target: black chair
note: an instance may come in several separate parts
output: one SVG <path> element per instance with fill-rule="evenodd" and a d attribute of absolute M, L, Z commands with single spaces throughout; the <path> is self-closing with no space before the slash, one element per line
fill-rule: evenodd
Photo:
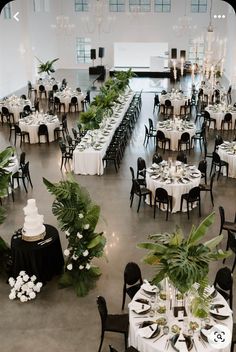
<path fill-rule="evenodd" d="M 182 150 L 182 146 L 185 145 L 187 151 L 188 149 L 189 151 L 189 155 L 190 153 L 191 145 L 190 134 L 188 132 L 184 132 L 183 134 L 182 132 L 180 139 L 178 141 L 178 151 L 181 151 Z"/>
<path fill-rule="evenodd" d="M 213 208 L 214 206 L 213 188 L 213 185 L 216 174 L 215 173 L 211 176 L 210 185 L 209 187 L 207 184 L 203 185 L 201 184 L 199 185 L 201 193 L 202 192 L 210 192 L 211 200 Z"/>
<path fill-rule="evenodd" d="M 158 113 L 160 108 L 160 104 L 159 95 L 157 94 L 155 94 L 154 99 L 153 113 L 154 113 L 156 106 L 158 109 Z"/>
<path fill-rule="evenodd" d="M 64 164 L 66 168 L 66 165 L 67 161 L 72 160 L 73 156 L 73 150 L 70 149 L 72 148 L 67 147 L 65 143 L 60 139 L 59 141 L 59 145 L 61 152 L 61 165 L 60 169 L 62 169 L 63 164 Z"/>
<path fill-rule="evenodd" d="M 86 95 L 83 101 L 82 100 L 83 107 L 83 111 L 87 110 L 87 108 L 90 103 L 90 91 L 89 89 L 86 93 Z"/>
<path fill-rule="evenodd" d="M 214 129 L 216 129 L 216 119 L 212 118 L 211 117 L 209 112 L 205 110 L 203 113 L 204 121 L 206 122 L 206 126 L 207 126 L 209 130 L 210 127 L 212 122 L 214 125 Z"/>
<path fill-rule="evenodd" d="M 233 231 L 228 230 L 228 237 L 227 241 L 226 250 L 231 249 L 234 254 L 234 260 L 231 272 L 233 273 L 236 263 L 236 233 L 231 232 Z M 225 260 L 224 258 L 223 263 L 225 263 L 226 258 Z"/>
<path fill-rule="evenodd" d="M 148 128 L 145 124 L 144 127 L 145 125 L 145 133 L 143 145 L 146 146 L 147 146 L 150 138 L 154 138 L 155 141 L 156 135 L 157 134 L 153 132 L 149 132 Z"/>
<path fill-rule="evenodd" d="M 19 166 L 21 166 L 18 168 L 22 169 L 23 168 L 25 164 L 25 160 L 26 154 L 27 153 L 23 152 L 20 154 Z"/>
<path fill-rule="evenodd" d="M 166 149 L 166 145 L 168 142 L 168 146 L 170 150 L 171 144 L 170 138 L 167 138 L 164 133 L 163 131 L 159 130 L 156 133 L 156 153 L 158 148 L 158 143 L 161 143 L 161 147 L 163 150 L 164 153 Z"/>
<path fill-rule="evenodd" d="M 72 107 L 74 107 L 74 109 L 75 113 L 78 109 L 79 111 L 78 101 L 77 97 L 73 96 L 75 97 L 72 97 L 70 102 L 69 105 L 69 112 L 70 112 Z"/>
<path fill-rule="evenodd" d="M 34 188 L 33 187 L 30 175 L 29 168 L 29 160 L 24 166 L 15 173 L 12 176 L 12 186 L 14 190 L 14 181 L 16 178 L 17 182 L 19 188 L 19 180 L 22 179 L 23 185 L 25 189 L 26 193 L 28 193 L 28 191 L 26 185 L 25 180 L 28 180 L 32 188 Z"/>
<path fill-rule="evenodd" d="M 15 140 L 14 145 L 16 145 L 16 139 L 18 135 L 20 138 L 20 146 L 22 145 L 22 141 L 25 142 L 25 137 L 27 137 L 29 144 L 30 142 L 30 137 L 29 132 L 23 131 L 21 131 L 20 127 L 16 124 L 14 124 L 15 136 Z"/>
<path fill-rule="evenodd" d="M 80 132 L 78 131 L 74 128 L 71 129 L 71 130 L 73 134 L 74 140 L 75 140 L 79 143 L 81 141 Z"/>
<path fill-rule="evenodd" d="M 32 94 L 33 92 L 36 98 L 37 95 L 37 89 L 33 87 L 31 82 L 29 80 L 27 86 L 28 84 L 28 98 L 30 99 Z"/>
<path fill-rule="evenodd" d="M 10 123 L 14 123 L 14 114 L 9 112 L 9 109 L 8 108 L 3 106 L 2 109 L 1 115 L 2 125 L 3 125 L 4 121 L 4 117 L 7 123 L 8 123 L 12 122 Z"/>
<path fill-rule="evenodd" d="M 34 104 L 32 108 L 33 111 L 38 111 L 39 113 L 39 99 L 36 98 L 34 101 Z"/>
<path fill-rule="evenodd" d="M 201 204 L 200 191 L 200 187 L 194 187 L 188 192 L 190 193 L 182 194 L 181 199 L 181 203 L 180 210 L 182 213 L 182 211 L 183 200 L 185 200 L 187 204 L 187 210 L 188 220 L 189 218 L 189 206 L 190 204 L 192 209 L 194 203 L 197 202 L 198 202 L 199 213 L 199 217 L 201 217 Z"/>
<path fill-rule="evenodd" d="M 166 218 L 166 222 L 168 219 L 169 210 L 172 211 L 172 196 L 168 195 L 168 193 L 165 189 L 161 188 L 157 188 L 155 192 L 154 203 L 154 217 L 155 219 L 156 211 L 156 205 L 158 204 L 160 209 L 162 203 L 164 206 L 165 204 L 167 205 Z"/>
<path fill-rule="evenodd" d="M 66 139 L 69 146 L 73 151 L 78 143 L 78 140 L 71 139 L 73 138 L 68 134 L 67 136 L 66 134 Z"/>
<path fill-rule="evenodd" d="M 146 180 L 146 164 L 145 160 L 141 157 L 138 157 L 137 162 L 137 179 L 139 179 L 139 177 L 140 177 Z"/>
<path fill-rule="evenodd" d="M 187 157 L 185 153 L 183 152 L 179 152 L 181 153 L 177 154 L 176 160 L 181 162 L 185 164 L 187 164 Z"/>
<path fill-rule="evenodd" d="M 126 352 L 139 352 L 137 349 L 132 346 L 128 347 L 125 351 Z M 110 345 L 109 344 L 110 352 L 118 352 L 115 348 Z"/>
<path fill-rule="evenodd" d="M 225 268 L 222 268 L 217 271 L 215 279 L 214 284 L 215 289 L 228 301 L 229 301 L 229 305 L 232 310 L 233 304 L 233 277 L 231 271 L 228 267 L 223 267 Z"/>
<path fill-rule="evenodd" d="M 154 127 L 153 121 L 150 117 L 148 120 L 149 124 L 149 133 L 151 133 L 155 135 L 156 131 L 156 129 Z"/>
<path fill-rule="evenodd" d="M 171 101 L 168 99 L 166 99 L 165 102 L 165 110 L 164 114 L 167 115 L 173 115 L 174 110 L 174 106 L 173 108 Z"/>
<path fill-rule="evenodd" d="M 13 131 L 15 134 L 15 125 L 10 122 L 8 122 L 9 132 L 9 142 L 11 139 Z"/>
<path fill-rule="evenodd" d="M 132 180 L 132 184 L 133 186 L 133 181 L 135 178 L 138 182 L 140 185 L 141 186 L 145 186 L 146 188 L 146 179 L 144 178 L 139 178 L 137 179 L 135 177 L 134 170 L 131 166 L 130 169 Z M 130 200 L 133 192 L 133 188 L 131 186 L 130 196 Z"/>
<path fill-rule="evenodd" d="M 230 113 L 226 113 L 223 120 L 222 119 L 221 126 L 221 130 L 225 130 L 224 129 L 225 124 L 227 124 L 228 130 L 232 129 L 232 114 Z"/>
<path fill-rule="evenodd" d="M 121 333 L 124 335 L 125 343 L 125 348 L 127 348 L 128 342 L 128 335 L 129 319 L 128 314 L 108 314 L 108 312 L 105 298 L 101 296 L 97 297 L 97 305 L 101 320 L 101 337 L 98 352 L 102 351 L 101 350 L 104 338 L 105 332 L 112 332 Z"/>
<path fill-rule="evenodd" d="M 126 266 L 124 272 L 124 278 L 123 291 L 122 306 L 122 310 L 124 309 L 126 294 L 127 293 L 131 300 L 138 291 L 143 283 L 141 272 L 140 268 L 139 268 L 138 264 L 137 264 L 133 262 L 129 262 Z"/>
<path fill-rule="evenodd" d="M 41 136 L 45 136 L 46 138 L 47 143 L 49 144 L 49 137 L 48 128 L 46 124 L 41 124 L 40 126 L 39 124 L 38 133 L 38 142 L 40 145 L 40 138 Z"/>
<path fill-rule="evenodd" d="M 202 144 L 204 144 L 206 140 L 206 129 L 205 122 L 203 122 L 202 126 L 200 131 L 197 131 L 193 137 L 191 139 L 191 145 L 194 143 L 192 142 L 199 141 L 200 149 L 202 153 Z"/>
<path fill-rule="evenodd" d="M 31 110 L 30 104 L 29 106 L 28 104 L 24 106 L 23 111 L 26 115 L 30 115 L 32 112 L 32 108 Z"/>
<path fill-rule="evenodd" d="M 228 162 L 221 160 L 220 156 L 215 152 L 213 152 L 212 155 L 212 162 L 210 174 L 211 175 L 214 167 L 215 171 L 216 171 L 216 167 L 218 167 L 218 175 L 217 179 L 218 181 L 221 171 L 222 167 L 226 167 L 226 174 L 228 179 L 228 174 L 229 166 Z"/>
<path fill-rule="evenodd" d="M 62 106 L 63 108 L 64 114 L 65 112 L 65 103 L 62 103 L 58 97 L 54 97 L 54 114 L 55 112 L 55 111 L 59 111 L 60 114 L 61 111 Z"/>
<path fill-rule="evenodd" d="M 162 156 L 158 153 L 155 153 L 152 158 L 152 163 L 155 164 L 153 163 L 157 164 L 161 163 L 163 160 Z"/>
<path fill-rule="evenodd" d="M 39 88 L 39 97 L 41 100 L 43 93 L 46 99 L 47 97 L 47 93 L 44 85 L 40 84 L 38 90 Z"/>
<path fill-rule="evenodd" d="M 202 160 L 201 160 L 198 165 L 198 169 L 201 173 L 201 178 L 204 178 L 205 184 L 207 184 L 207 163 L 206 159 Z"/>
<path fill-rule="evenodd" d="M 27 99 L 25 94 L 22 94 L 20 97 L 21 99 L 26 100 Z"/>
<path fill-rule="evenodd" d="M 67 124 L 67 116 L 68 115 L 64 114 L 62 116 L 62 121 L 59 127 L 55 128 L 54 131 L 54 139 L 58 139 L 61 135 L 62 133 L 64 140 L 66 140 L 66 136 L 67 134 L 68 136 L 69 132 Z"/>
<path fill-rule="evenodd" d="M 216 135 L 215 138 L 214 151 L 216 151 L 218 149 L 219 145 L 223 144 L 224 141 L 223 140 L 222 136 L 218 135 Z"/>
<path fill-rule="evenodd" d="M 145 187 L 141 187 L 137 179 L 134 179 L 132 182 L 132 192 L 130 204 L 130 207 L 132 207 L 134 196 L 135 195 L 137 195 L 139 197 L 139 201 L 138 205 L 137 212 L 139 212 L 141 201 L 142 197 L 143 198 L 145 199 L 147 195 L 149 195 L 150 201 L 150 205 L 152 208 L 152 192 L 148 189 Z"/>
<path fill-rule="evenodd" d="M 54 84 L 52 88 L 53 93 L 54 92 L 56 92 L 60 89 L 59 88 L 57 84 Z"/>
<path fill-rule="evenodd" d="M 227 101 L 228 105 L 232 103 L 231 90 L 232 92 L 232 86 L 230 85 L 227 92 Z"/>
<path fill-rule="evenodd" d="M 221 206 L 219 206 L 220 219 L 221 221 L 219 235 L 221 234 L 223 230 L 229 231 L 236 232 L 236 212 L 235 215 L 234 222 L 230 221 L 226 221 L 225 218 L 225 212 L 223 207 Z"/>

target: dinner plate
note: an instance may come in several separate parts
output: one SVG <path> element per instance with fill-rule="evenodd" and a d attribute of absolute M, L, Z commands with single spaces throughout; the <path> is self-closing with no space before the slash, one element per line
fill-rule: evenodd
<path fill-rule="evenodd" d="M 159 179 L 160 177 L 160 175 L 152 175 L 151 178 L 154 179 Z"/>
<path fill-rule="evenodd" d="M 149 283 L 144 283 L 141 287 L 146 293 L 151 294 L 156 294 L 158 292 L 158 288 L 154 285 L 152 285 Z"/>
<path fill-rule="evenodd" d="M 190 177 L 197 178 L 199 177 L 199 174 L 195 173 L 191 173 L 190 176 Z"/>
<path fill-rule="evenodd" d="M 148 304 L 141 303 L 134 301 L 136 302 L 132 302 L 130 308 L 131 306 L 132 311 L 135 312 L 135 313 L 140 315 L 145 314 L 150 310 L 151 306 Z"/>
<path fill-rule="evenodd" d="M 190 351 L 193 347 L 193 341 L 191 337 L 183 334 L 183 340 L 185 340 L 185 342 L 184 341 L 182 342 L 181 343 L 186 344 L 187 350 Z M 181 352 L 181 350 L 175 346 L 179 338 L 179 334 L 175 334 L 170 340 L 172 348 L 176 351 Z M 179 344 L 180 344 L 180 340 L 178 343 Z"/>

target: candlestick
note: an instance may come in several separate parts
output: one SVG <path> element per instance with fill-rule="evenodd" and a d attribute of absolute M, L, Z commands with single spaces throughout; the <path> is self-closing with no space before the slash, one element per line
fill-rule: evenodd
<path fill-rule="evenodd" d="M 184 59 L 185 58 L 181 57 L 181 76 L 183 76 L 184 68 Z"/>

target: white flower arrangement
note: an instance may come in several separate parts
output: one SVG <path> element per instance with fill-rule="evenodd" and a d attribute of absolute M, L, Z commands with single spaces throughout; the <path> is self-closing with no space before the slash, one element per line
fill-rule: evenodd
<path fill-rule="evenodd" d="M 43 285 L 41 282 L 36 282 L 37 279 L 35 275 L 32 275 L 30 278 L 25 271 L 21 271 L 16 279 L 12 277 L 10 277 L 8 281 L 11 288 L 11 291 L 9 295 L 9 299 L 12 300 L 19 298 L 21 302 L 26 302 L 28 301 L 36 298 L 36 294 L 39 293 Z"/>

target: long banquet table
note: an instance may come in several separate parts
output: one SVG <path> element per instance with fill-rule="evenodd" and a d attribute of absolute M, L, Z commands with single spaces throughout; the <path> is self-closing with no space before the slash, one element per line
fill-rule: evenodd
<path fill-rule="evenodd" d="M 49 141 L 50 142 L 54 141 L 54 129 L 60 126 L 59 118 L 58 120 L 57 116 L 56 116 L 38 113 L 36 113 L 36 114 L 28 116 L 19 120 L 19 126 L 23 132 L 24 131 L 29 132 L 30 138 L 30 144 L 34 144 L 39 142 L 38 135 L 38 131 L 40 124 L 44 124 L 48 127 Z M 45 136 L 41 136 L 40 141 L 40 142 L 45 143 L 46 141 Z"/>
<path fill-rule="evenodd" d="M 165 160 L 156 166 L 154 163 L 152 167 L 147 169 L 146 178 L 147 184 L 147 188 L 151 190 L 154 198 L 155 194 L 155 190 L 158 188 L 164 188 L 172 198 L 172 214 L 180 211 L 181 198 L 182 194 L 187 193 L 194 187 L 199 186 L 201 179 L 201 174 L 194 165 L 185 165 L 178 161 L 176 163 L 170 166 Z M 183 202 L 183 206 L 182 211 L 186 211 L 186 202 Z"/>
<path fill-rule="evenodd" d="M 73 169 L 75 174 L 90 175 L 102 175 L 104 172 L 103 158 L 110 143 L 116 129 L 120 124 L 133 98 L 134 94 L 130 91 L 124 98 L 123 105 L 119 105 L 116 109 L 111 117 L 107 119 L 106 126 L 105 126 L 99 130 L 89 131 L 76 148 L 73 153 Z M 92 140 L 97 140 L 97 143 L 100 143 L 97 148 L 91 145 Z"/>
<path fill-rule="evenodd" d="M 129 344 L 135 347 L 141 352 L 155 352 L 172 351 L 187 352 L 187 349 L 184 336 L 189 336 L 189 338 L 193 340 L 191 350 L 195 352 L 215 352 L 216 350 L 208 341 L 203 340 L 200 331 L 204 332 L 205 325 L 214 326 L 217 324 L 222 324 L 228 328 L 231 334 L 233 321 L 232 316 L 232 312 L 227 303 L 221 294 L 215 291 L 216 296 L 212 300 L 212 304 L 224 305 L 224 310 L 228 316 L 224 321 L 217 320 L 212 317 L 210 312 L 209 318 L 202 320 L 193 316 L 190 311 L 189 306 L 189 301 L 186 300 L 184 304 L 187 312 L 187 316 L 182 318 L 174 316 L 173 306 L 178 306 L 183 306 L 183 299 L 176 300 L 174 305 L 172 299 L 172 307 L 167 293 L 165 301 L 160 298 L 156 307 L 165 307 L 165 314 L 158 313 L 158 308 L 156 310 L 155 315 L 151 314 L 156 303 L 152 303 L 153 291 L 152 293 L 145 291 L 141 288 L 134 297 L 132 301 L 129 305 L 129 321 L 130 325 L 129 332 Z M 155 338 L 149 337 L 152 335 L 152 331 L 139 325 L 146 321 L 153 322 L 152 329 L 156 327 L 158 322 L 160 331 Z M 174 347 L 170 339 L 177 333 L 173 331 L 174 326 L 180 329 L 179 333 L 180 333 L 178 344 L 176 343 Z M 137 303 L 138 299 L 146 300 L 145 305 L 146 312 L 137 314 L 142 310 L 143 303 Z M 190 323 L 197 323 L 198 326 L 191 336 L 191 327 Z M 222 352 L 229 352 L 230 348 L 230 343 L 227 348 L 217 349 L 217 350 Z M 163 325 L 168 327 L 167 334 L 163 334 Z M 214 288 L 212 286 L 208 291 L 214 292 Z M 216 313 L 219 311 L 214 309 L 212 312 Z M 151 310 L 147 310 L 148 306 Z M 182 336 L 182 340 L 180 340 L 180 336 Z"/>

